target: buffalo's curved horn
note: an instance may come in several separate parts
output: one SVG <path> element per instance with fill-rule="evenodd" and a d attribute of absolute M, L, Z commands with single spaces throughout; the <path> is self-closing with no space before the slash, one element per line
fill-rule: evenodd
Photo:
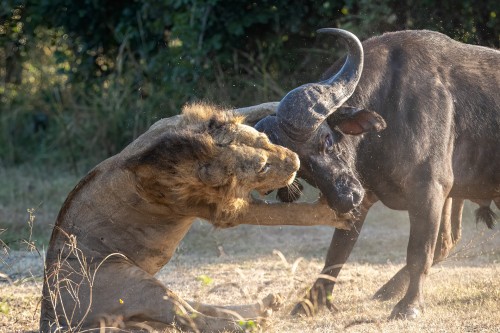
<path fill-rule="evenodd" d="M 308 139 L 311 133 L 315 131 L 320 124 L 352 95 L 359 81 L 362 71 L 364 58 L 362 45 L 358 38 L 353 34 L 345 30 L 332 28 L 326 28 L 316 31 L 319 33 L 328 33 L 339 37 L 346 43 L 348 51 L 346 60 L 339 72 L 327 80 L 316 83 L 311 83 L 303 85 L 289 92 L 282 100 L 279 105 L 276 113 L 278 125 L 287 135 L 290 138 L 297 141 L 303 141 Z"/>

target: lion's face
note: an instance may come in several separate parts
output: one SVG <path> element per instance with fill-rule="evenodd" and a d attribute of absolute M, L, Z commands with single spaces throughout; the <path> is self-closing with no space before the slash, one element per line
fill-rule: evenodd
<path fill-rule="evenodd" d="M 201 165 L 199 176 L 204 183 L 210 186 L 223 186 L 235 181 L 241 190 L 247 192 L 254 190 L 264 192 L 291 184 L 300 165 L 297 155 L 286 148 L 270 143 L 267 136 L 244 124 L 228 124 L 212 131 L 217 153 L 211 161 L 207 161 Z"/>

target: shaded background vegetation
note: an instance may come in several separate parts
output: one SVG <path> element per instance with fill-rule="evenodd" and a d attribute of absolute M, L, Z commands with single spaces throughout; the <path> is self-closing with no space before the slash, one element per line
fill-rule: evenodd
<path fill-rule="evenodd" d="M 456 40 L 498 48 L 500 28 L 497 16 L 500 12 L 498 0 L 424 0 L 416 2 L 408 0 L 285 1 L 205 0 L 102 1 L 90 0 L 50 0 L 24 1 L 2 0 L 0 7 L 0 156 L 2 167 L 29 163 L 72 170 L 77 174 L 84 172 L 98 161 L 119 151 L 157 119 L 178 113 L 183 104 L 192 100 L 204 99 L 233 106 L 242 106 L 270 100 L 278 100 L 292 87 L 316 79 L 337 55 L 331 49 L 343 49 L 327 38 L 316 38 L 315 29 L 322 27 L 340 27 L 354 32 L 362 39 L 387 31 L 425 28 L 443 32 Z"/>

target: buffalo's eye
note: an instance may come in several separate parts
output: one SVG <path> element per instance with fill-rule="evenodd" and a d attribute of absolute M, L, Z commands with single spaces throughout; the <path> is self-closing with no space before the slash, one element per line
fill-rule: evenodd
<path fill-rule="evenodd" d="M 271 165 L 268 163 L 264 163 L 261 167 L 258 172 L 259 174 L 263 174 L 267 173 L 270 169 Z"/>
<path fill-rule="evenodd" d="M 332 135 L 331 134 L 327 134 L 324 141 L 324 152 L 327 153 L 332 153 L 334 149 L 333 143 L 334 144 Z"/>

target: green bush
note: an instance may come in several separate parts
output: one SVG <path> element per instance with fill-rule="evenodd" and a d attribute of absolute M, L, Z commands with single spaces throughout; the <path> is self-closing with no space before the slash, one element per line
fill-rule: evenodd
<path fill-rule="evenodd" d="M 11 165 L 29 162 L 69 166 L 76 170 L 117 152 L 158 118 L 177 114 L 185 102 L 202 99 L 233 106 L 242 106 L 281 98 L 285 92 L 296 86 L 316 79 L 342 51 L 343 47 L 332 43 L 328 38 L 316 38 L 315 30 L 322 27 L 341 27 L 352 31 L 363 39 L 390 30 L 426 28 L 441 31 L 461 41 L 495 47 L 499 46 L 498 4 L 496 0 L 422 1 L 383 0 L 378 2 L 366 0 L 322 1 L 276 0 L 249 1 L 241 0 L 159 0 L 147 1 L 125 0 L 117 2 L 56 0 L 6 0 L 0 4 L 0 130 L 0 156 L 2 164 Z M 332 48 L 341 50 L 337 55 Z"/>

